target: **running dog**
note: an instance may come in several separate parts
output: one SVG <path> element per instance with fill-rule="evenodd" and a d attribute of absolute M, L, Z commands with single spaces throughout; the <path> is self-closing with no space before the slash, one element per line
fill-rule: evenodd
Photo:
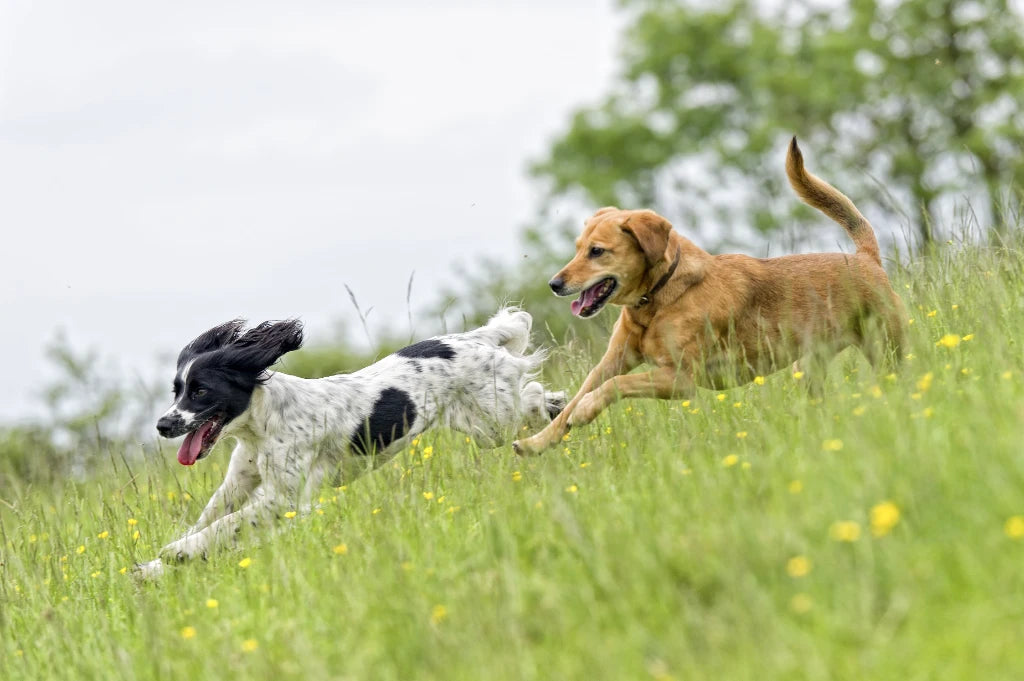
<path fill-rule="evenodd" d="M 160 576 L 165 562 L 178 562 L 206 555 L 216 547 L 231 542 L 243 526 L 270 520 L 288 509 L 308 510 L 326 475 L 339 475 L 339 484 L 389 460 L 416 435 L 439 424 L 466 433 L 482 447 L 497 447 L 508 431 L 526 425 L 536 429 L 549 422 L 565 404 L 566 394 L 548 392 L 533 379 L 544 358 L 543 350 L 527 354 L 532 317 L 516 308 L 503 308 L 484 326 L 470 332 L 440 336 L 413 344 L 355 373 L 310 380 L 267 371 L 281 356 L 302 346 L 302 325 L 297 321 L 266 322 L 243 332 L 244 320 L 229 321 L 200 335 L 181 351 L 173 384 L 174 403 L 156 424 L 161 437 L 185 436 L 176 455 L 180 464 L 190 466 L 207 455 L 218 440 L 229 437 L 236 441 L 225 478 L 193 526 L 181 538 L 163 547 L 158 558 L 136 568 L 144 577 Z"/>
<path fill-rule="evenodd" d="M 557 296 L 581 295 L 570 307 L 577 317 L 592 317 L 608 303 L 622 308 L 604 356 L 563 411 L 539 433 L 513 443 L 519 454 L 537 454 L 560 440 L 570 427 L 587 424 L 609 405 L 622 397 L 687 398 L 699 387 L 718 389 L 741 384 L 802 359 L 811 365 L 811 379 L 821 373 L 830 356 L 850 345 L 859 346 L 873 363 L 899 360 L 906 314 L 885 273 L 873 228 L 847 196 L 805 169 L 801 152 L 794 137 L 788 149 L 785 172 L 798 197 L 843 226 L 856 246 L 855 254 L 820 253 L 761 259 L 735 254 L 712 256 L 675 231 L 667 220 L 651 211 L 602 208 L 587 220 L 574 257 L 548 284 Z M 645 361 L 654 367 L 650 372 L 632 374 L 627 373 Z"/>

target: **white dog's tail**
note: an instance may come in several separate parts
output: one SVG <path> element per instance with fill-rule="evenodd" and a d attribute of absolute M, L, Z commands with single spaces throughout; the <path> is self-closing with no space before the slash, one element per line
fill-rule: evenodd
<path fill-rule="evenodd" d="M 514 306 L 508 306 L 500 309 L 478 332 L 497 346 L 505 347 L 512 355 L 523 356 L 529 346 L 532 318 L 530 314 Z"/>

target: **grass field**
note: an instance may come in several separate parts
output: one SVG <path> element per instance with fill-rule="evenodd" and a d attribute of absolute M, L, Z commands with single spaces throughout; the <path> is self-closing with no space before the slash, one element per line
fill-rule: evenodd
<path fill-rule="evenodd" d="M 317 512 L 282 520 L 279 535 L 177 569 L 155 584 L 137 584 L 125 569 L 152 556 L 193 520 L 223 475 L 228 453 L 222 449 L 191 470 L 176 465 L 171 447 L 95 482 L 50 490 L 21 490 L 3 509 L 0 678 L 7 679 L 679 679 L 1019 679 L 1024 677 L 1024 409 L 1024 267 L 1014 251 L 952 250 L 899 273 L 894 281 L 912 316 L 910 354 L 896 375 L 875 375 L 859 356 L 847 352 L 832 364 L 825 399 L 812 399 L 789 370 L 728 393 L 704 391 L 688 402 L 624 401 L 542 458 L 518 460 L 509 448 L 480 452 L 453 433 L 430 433 L 392 463 L 341 488 L 325 488 Z M 587 367 L 580 353 L 559 349 L 547 380 L 565 387 L 578 385 Z"/>

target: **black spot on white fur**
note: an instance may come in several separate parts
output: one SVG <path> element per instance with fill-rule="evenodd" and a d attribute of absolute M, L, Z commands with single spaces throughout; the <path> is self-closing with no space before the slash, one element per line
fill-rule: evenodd
<path fill-rule="evenodd" d="M 428 339 L 406 347 L 395 353 L 400 356 L 412 359 L 425 359 L 436 358 L 448 360 L 453 360 L 455 357 L 455 352 L 453 348 L 440 340 L 434 339 Z"/>
<path fill-rule="evenodd" d="M 386 388 L 378 397 L 365 424 L 357 429 L 350 439 L 353 451 L 359 454 L 368 455 L 384 449 L 407 432 L 415 420 L 417 412 L 415 405 L 407 392 L 396 388 Z"/>

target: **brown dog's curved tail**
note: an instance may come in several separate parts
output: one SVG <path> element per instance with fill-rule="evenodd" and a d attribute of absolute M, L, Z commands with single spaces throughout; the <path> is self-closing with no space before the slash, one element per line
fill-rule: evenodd
<path fill-rule="evenodd" d="M 794 136 L 787 152 L 786 171 L 790 183 L 797 194 L 805 203 L 819 210 L 845 228 L 854 242 L 857 252 L 868 255 L 881 265 L 879 246 L 873 229 L 868 221 L 859 211 L 851 200 L 830 184 L 812 174 L 805 169 L 802 154 Z"/>

